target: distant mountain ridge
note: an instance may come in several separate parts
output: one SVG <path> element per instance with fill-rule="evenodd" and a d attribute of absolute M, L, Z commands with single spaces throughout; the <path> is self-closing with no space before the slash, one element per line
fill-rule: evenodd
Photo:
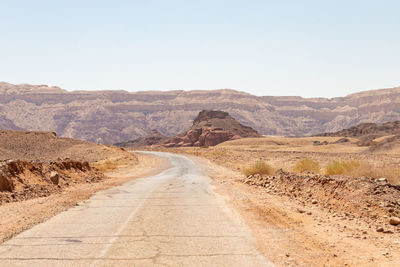
<path fill-rule="evenodd" d="M 202 109 L 225 111 L 241 123 L 257 130 L 260 134 L 294 136 L 317 134 L 323 132 L 333 132 L 365 122 L 381 123 L 391 121 L 400 120 L 400 87 L 390 89 L 366 91 L 336 98 L 309 98 L 280 96 L 256 96 L 246 93 L 228 89 L 216 90 L 172 91 L 164 92 L 152 91 L 131 93 L 126 91 L 67 91 L 57 87 L 49 87 L 45 85 L 14 85 L 4 82 L 0 84 L 0 128 L 29 130 L 54 131 L 60 136 L 69 137 L 102 143 L 115 143 L 127 140 L 131 140 L 144 136 L 153 129 L 157 129 L 162 135 L 173 136 L 191 127 L 193 120 Z"/>

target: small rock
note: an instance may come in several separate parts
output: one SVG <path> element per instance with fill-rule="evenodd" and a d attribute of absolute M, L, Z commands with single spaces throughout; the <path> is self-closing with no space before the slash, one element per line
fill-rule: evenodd
<path fill-rule="evenodd" d="M 297 212 L 301 213 L 305 213 L 305 211 L 301 209 L 297 208 Z"/>
<path fill-rule="evenodd" d="M 308 212 L 305 214 L 309 215 L 312 215 L 312 212 Z"/>
<path fill-rule="evenodd" d="M 392 217 L 389 219 L 389 223 L 392 225 L 399 225 L 400 223 L 400 218 L 396 217 Z"/>
<path fill-rule="evenodd" d="M 379 227 L 375 230 L 378 232 L 383 232 L 384 230 L 384 228 L 383 227 Z"/>
<path fill-rule="evenodd" d="M 59 182 L 59 176 L 58 172 L 54 171 L 51 171 L 50 174 L 50 179 L 53 183 L 53 184 L 57 185 Z"/>
<path fill-rule="evenodd" d="M 377 180 L 377 181 L 382 182 L 387 182 L 387 179 L 385 178 L 380 178 L 378 179 Z"/>
<path fill-rule="evenodd" d="M 315 199 L 313 199 L 311 203 L 313 204 L 317 204 L 319 202 Z"/>

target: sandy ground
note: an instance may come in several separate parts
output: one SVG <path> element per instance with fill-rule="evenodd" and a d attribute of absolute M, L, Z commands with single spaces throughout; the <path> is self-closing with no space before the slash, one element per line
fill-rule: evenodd
<path fill-rule="evenodd" d="M 157 174 L 171 165 L 167 160 L 149 155 L 137 154 L 138 158 L 138 162 L 134 161 L 111 172 L 105 174 L 110 178 L 96 183 L 74 185 L 68 188 L 61 193 L 42 198 L 37 198 L 20 202 L 8 203 L 0 206 L 0 243 L 25 230 L 30 228 L 35 225 L 45 221 L 55 215 L 76 205 L 77 203 L 87 199 L 97 191 L 106 189 L 111 187 L 116 186 L 135 178 Z"/>
<path fill-rule="evenodd" d="M 283 195 L 267 193 L 263 188 L 251 187 L 238 181 L 244 177 L 239 171 L 226 168 L 216 164 L 206 159 L 192 156 L 193 160 L 202 166 L 213 179 L 218 192 L 231 199 L 231 203 L 239 212 L 253 231 L 253 235 L 257 238 L 259 250 L 271 261 L 277 266 L 400 266 L 400 244 L 399 233 L 388 234 L 377 233 L 375 229 L 356 218 L 339 218 L 329 212 L 314 205 L 306 206 L 295 200 Z"/>

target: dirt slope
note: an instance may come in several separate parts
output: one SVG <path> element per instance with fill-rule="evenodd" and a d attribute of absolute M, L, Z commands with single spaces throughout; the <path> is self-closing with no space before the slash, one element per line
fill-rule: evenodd
<path fill-rule="evenodd" d="M 87 183 L 97 182 L 106 178 L 103 174 L 90 166 L 88 162 L 70 161 L 62 161 L 49 163 L 45 163 L 21 161 L 10 161 L 4 162 L 0 165 L 0 204 L 17 201 L 25 200 L 38 197 L 45 197 L 55 193 L 59 193 L 64 189 L 72 184 Z"/>
<path fill-rule="evenodd" d="M 96 169 L 91 167 L 90 162 L 97 166 L 102 166 L 103 162 L 107 159 L 107 163 L 113 167 L 118 164 L 113 162 L 130 162 L 134 164 L 138 161 L 136 156 L 121 149 L 68 138 L 58 138 L 55 133 L 47 132 L 32 132 L 9 130 L 0 130 L 0 203 L 25 200 L 31 198 L 47 196 L 55 193 L 59 193 L 74 183 L 89 183 L 98 182 L 106 177 Z"/>
<path fill-rule="evenodd" d="M 131 154 L 111 147 L 68 138 L 58 138 L 55 133 L 47 132 L 34 132 L 7 130 L 0 130 L 0 160 L 7 160 L 44 161 L 58 161 L 68 158 L 77 161 L 83 161 L 94 162 L 108 158 L 120 157 L 123 153 L 127 156 L 131 157 Z"/>

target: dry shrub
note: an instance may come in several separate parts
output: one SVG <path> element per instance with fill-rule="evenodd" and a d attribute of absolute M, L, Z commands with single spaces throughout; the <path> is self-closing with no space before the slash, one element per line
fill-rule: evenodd
<path fill-rule="evenodd" d="M 325 168 L 325 173 L 328 175 L 348 175 L 356 169 L 360 167 L 360 162 L 356 160 L 338 160 L 328 164 Z"/>
<path fill-rule="evenodd" d="M 326 166 L 326 174 L 331 175 L 339 174 L 352 176 L 353 177 L 366 177 L 378 179 L 379 178 L 387 178 L 391 184 L 400 184 L 400 170 L 398 169 L 383 167 L 377 167 L 367 162 L 360 162 L 356 160 L 349 161 L 345 161 L 336 161 Z"/>
<path fill-rule="evenodd" d="M 253 175 L 257 174 L 264 175 L 269 175 L 273 174 L 274 171 L 272 167 L 266 163 L 262 161 L 260 161 L 254 164 L 249 167 L 243 169 L 242 172 L 245 176 Z"/>
<path fill-rule="evenodd" d="M 298 161 L 293 168 L 293 171 L 301 173 L 302 172 L 308 171 L 316 173 L 319 173 L 320 171 L 319 163 L 308 158 L 305 158 Z"/>
<path fill-rule="evenodd" d="M 104 172 L 111 171 L 117 168 L 118 166 L 118 164 L 116 162 L 112 161 L 109 159 L 106 160 L 97 162 L 93 164 L 92 163 L 92 167 L 96 168 L 101 171 Z"/>
<path fill-rule="evenodd" d="M 376 167 L 368 163 L 364 162 L 362 162 L 359 168 L 354 169 L 350 174 L 351 176 L 356 177 L 360 177 L 381 178 L 387 178 L 391 184 L 399 184 L 400 182 L 400 170 L 398 169 L 381 167 L 381 168 Z"/>

